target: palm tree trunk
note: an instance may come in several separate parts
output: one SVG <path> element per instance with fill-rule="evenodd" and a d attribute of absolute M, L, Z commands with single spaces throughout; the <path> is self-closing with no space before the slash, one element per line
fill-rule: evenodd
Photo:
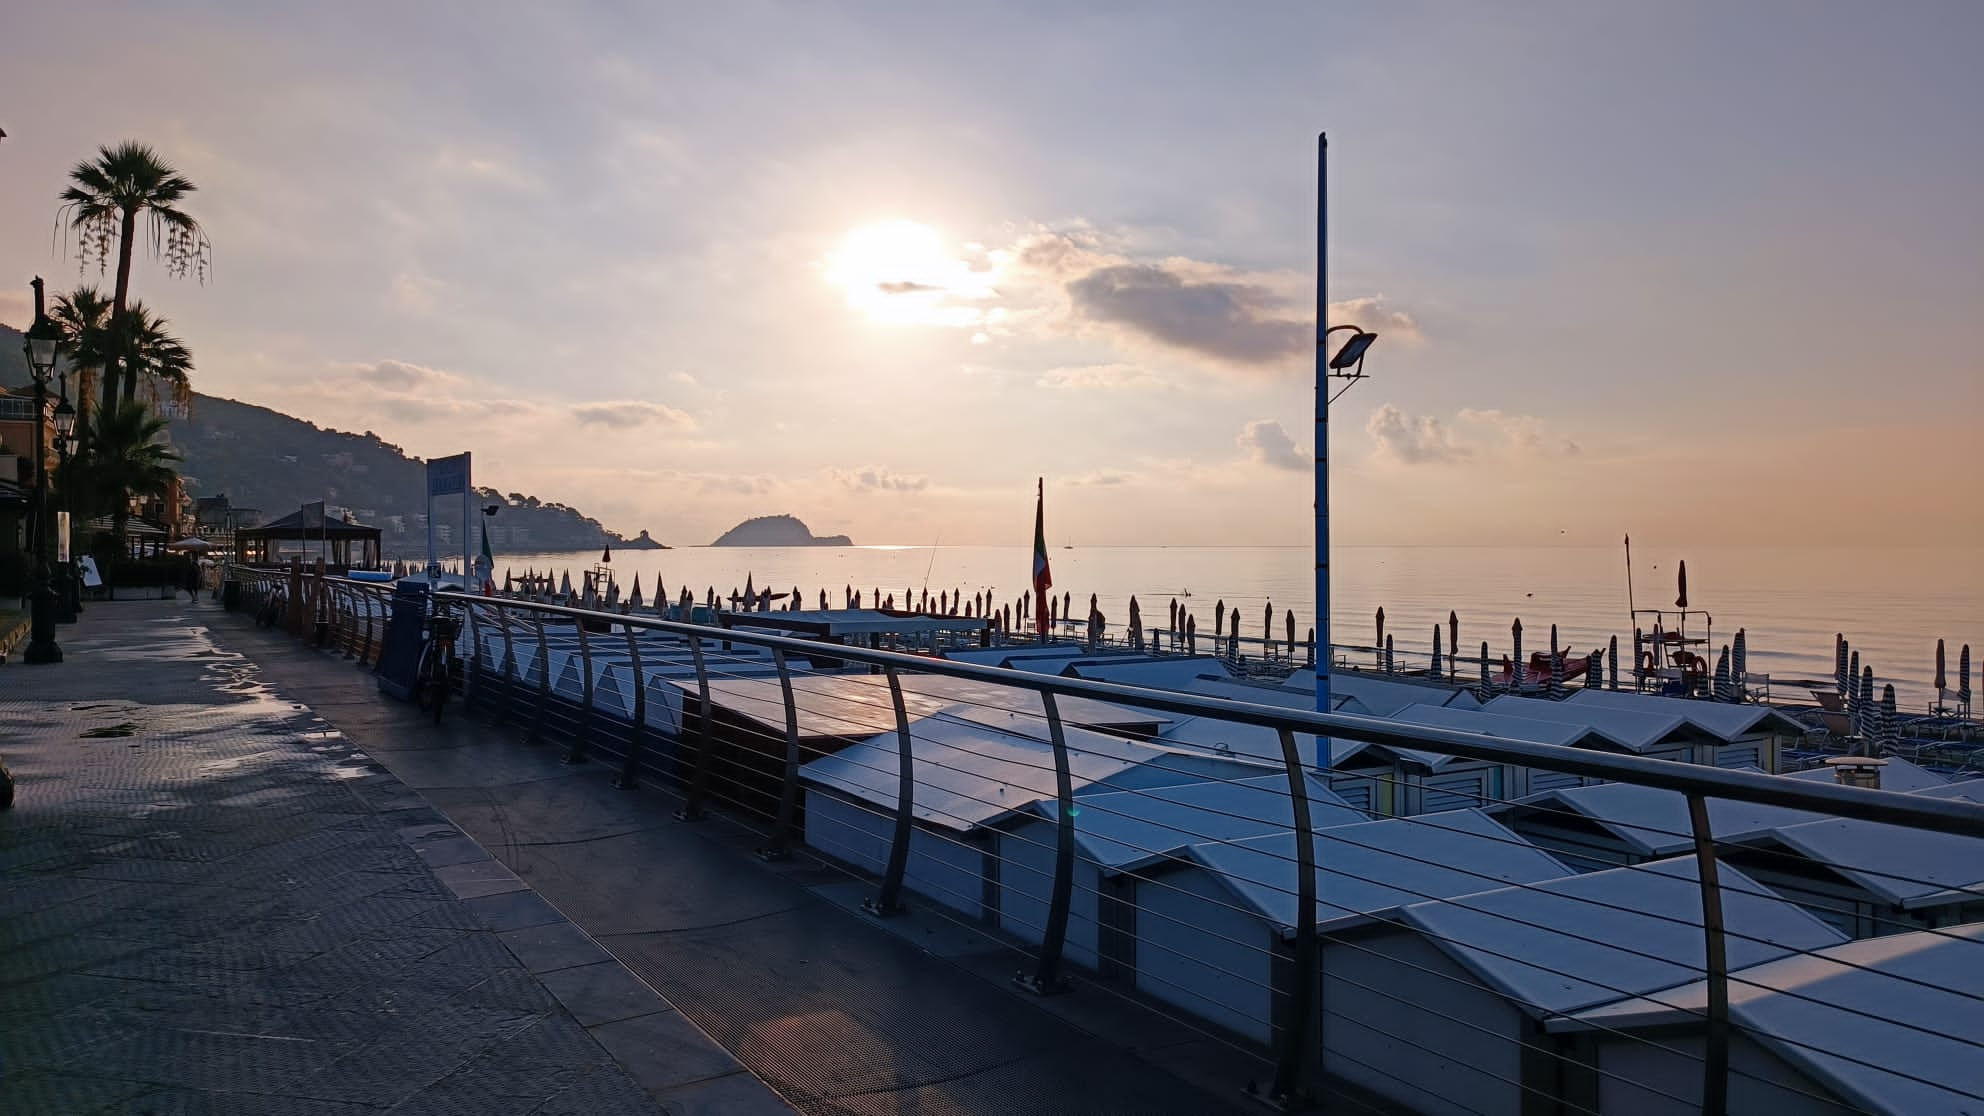
<path fill-rule="evenodd" d="M 104 397 L 107 402 L 117 398 L 120 367 L 128 371 L 120 331 L 123 327 L 123 317 L 127 304 L 135 236 L 136 208 L 127 208 L 123 211 L 120 231 L 119 258 L 111 322 L 113 337 L 113 348 L 110 360 L 105 369 Z M 131 388 L 126 386 L 123 397 L 127 402 L 131 397 Z"/>
<path fill-rule="evenodd" d="M 117 545 L 117 549 L 108 569 L 100 571 L 109 599 L 115 600 L 116 585 L 114 576 L 120 564 L 130 557 L 127 536 L 129 515 L 128 500 L 120 495 L 118 505 L 113 514 L 113 532 Z"/>

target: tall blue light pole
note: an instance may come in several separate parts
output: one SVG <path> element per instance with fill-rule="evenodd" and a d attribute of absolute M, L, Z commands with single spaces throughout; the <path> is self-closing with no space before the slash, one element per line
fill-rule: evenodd
<path fill-rule="evenodd" d="M 1327 286 L 1327 134 L 1319 134 L 1318 144 L 1316 327 L 1315 462 L 1314 470 L 1316 642 L 1316 711 L 1327 714 L 1331 709 L 1330 570 L 1328 443 L 1328 414 L 1331 402 L 1364 376 L 1361 363 L 1376 335 L 1355 325 L 1329 326 Z M 1316 767 L 1325 769 L 1330 766 L 1330 741 L 1318 736 Z M 1352 336 L 1331 356 L 1329 335 L 1348 330 Z M 1341 388 L 1333 386 L 1332 380 L 1343 381 Z"/>

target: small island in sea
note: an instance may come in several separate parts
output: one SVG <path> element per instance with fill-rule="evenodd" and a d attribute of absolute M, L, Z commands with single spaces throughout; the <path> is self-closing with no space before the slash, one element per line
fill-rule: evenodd
<path fill-rule="evenodd" d="M 806 524 L 792 515 L 771 515 L 751 518 L 726 532 L 710 545 L 715 546 L 755 546 L 759 547 L 824 546 L 846 547 L 855 545 L 847 535 L 814 536 Z"/>

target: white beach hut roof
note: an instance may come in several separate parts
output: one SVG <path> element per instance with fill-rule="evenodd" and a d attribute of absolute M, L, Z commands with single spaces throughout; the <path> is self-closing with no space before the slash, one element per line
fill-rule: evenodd
<path fill-rule="evenodd" d="M 1693 847 L 1691 821 L 1685 796 L 1681 792 L 1625 783 L 1607 783 L 1546 791 L 1521 799 L 1515 806 L 1567 811 L 1590 820 L 1649 858 L 1668 855 Z M 1783 827 L 1822 819 L 1825 814 L 1727 799 L 1709 798 L 1707 804 L 1711 834 L 1719 841 L 1741 841 L 1756 838 Z"/>
<path fill-rule="evenodd" d="M 1293 809 L 1285 776 L 1273 775 L 1235 781 L 1213 780 L 1145 790 L 1096 792 L 1082 797 L 1074 818 L 1078 845 L 1088 857 L 1112 872 L 1133 871 L 1203 842 L 1225 842 L 1293 831 Z M 1365 815 L 1345 802 L 1319 780 L 1309 775 L 1306 780 L 1312 829 L 1366 821 Z M 1050 822 L 1056 818 L 1057 803 L 1041 800 L 1032 809 Z"/>
<path fill-rule="evenodd" d="M 1511 883 L 1529 883 L 1569 876 L 1568 868 L 1475 808 L 1338 826 L 1316 834 L 1318 924 L 1336 928 L 1418 902 L 1492 889 Z M 1240 902 L 1266 920 L 1291 933 L 1297 917 L 1296 854 L 1292 832 L 1229 843 L 1201 843 L 1190 848 L 1189 857 L 1217 876 Z"/>
<path fill-rule="evenodd" d="M 1965 799 L 1984 804 L 1984 779 L 1971 779 L 1954 782 L 1950 782 L 1910 792 L 1928 797 L 1952 799 Z"/>
<path fill-rule="evenodd" d="M 1406 907 L 1400 917 L 1487 984 L 1535 1015 L 1567 1013 L 1630 996 L 1643 995 L 1699 978 L 1706 969 L 1701 900 L 1695 859 L 1687 856 Z M 1773 895 L 1725 863 L 1719 867 L 1729 964 L 1733 969 L 1835 944 L 1845 938 L 1800 908 Z"/>
<path fill-rule="evenodd" d="M 1671 712 L 1619 708 L 1598 704 L 1573 705 L 1565 702 L 1510 695 L 1502 695 L 1490 700 L 1485 708 L 1488 712 L 1532 719 L 1590 726 L 1633 752 L 1644 752 L 1698 732 L 1685 718 Z"/>
<path fill-rule="evenodd" d="M 1490 710 L 1421 705 L 1410 705 L 1396 711 L 1388 718 L 1406 723 L 1567 747 L 1623 749 L 1628 746 L 1616 737 L 1585 723 L 1514 716 Z"/>
<path fill-rule="evenodd" d="M 1077 659 L 1067 664 L 1065 672 L 1079 678 L 1168 690 L 1191 690 L 1193 684 L 1203 677 L 1228 678 L 1232 672 L 1217 658 L 1198 656 L 1152 658 L 1143 660 L 1093 663 Z"/>
<path fill-rule="evenodd" d="M 1767 706 L 1727 703 L 1598 689 L 1580 689 L 1565 700 L 1568 705 L 1622 709 L 1679 716 L 1705 733 L 1728 744 L 1751 732 L 1769 728 L 1800 735 L 1808 731 L 1804 725 Z"/>
<path fill-rule="evenodd" d="M 949 715 L 922 718 L 913 725 L 911 753 L 915 786 L 913 816 L 923 822 L 966 832 L 1057 795 L 1052 747 L 1043 740 Z M 893 812 L 896 806 L 900 764 L 898 736 L 892 730 L 801 766 L 801 782 L 829 788 Z M 1071 781 L 1077 792 L 1143 764 L 1159 761 L 1174 754 L 1171 750 L 1069 726 L 1066 731 Z"/>
<path fill-rule="evenodd" d="M 1734 970 L 1729 982 L 1731 1020 L 1747 1035 L 1864 1111 L 1896 1114 L 1974 1113 L 1984 1109 L 1984 1062 L 1975 1045 L 1984 1028 L 1984 924 L 1858 940 Z M 1588 1010 L 1551 1030 L 1590 1028 L 1621 1029 L 1695 1022 L 1706 1013 L 1707 984 L 1700 981 Z"/>
<path fill-rule="evenodd" d="M 1352 695 L 1379 716 L 1388 715 L 1405 706 L 1417 704 L 1438 705 L 1459 708 L 1480 708 L 1481 704 L 1470 691 L 1428 681 L 1407 681 L 1394 676 L 1379 677 L 1366 673 L 1339 670 L 1331 673 L 1331 692 Z M 1312 694 L 1316 691 L 1313 671 L 1299 670 L 1284 681 L 1283 688 Z"/>
<path fill-rule="evenodd" d="M 896 729 L 893 705 L 886 678 L 878 675 L 795 675 L 792 682 L 801 736 L 865 736 Z M 1044 708 L 1037 692 L 952 677 L 907 674 L 900 677 L 906 713 L 913 719 L 944 712 L 961 719 L 1004 725 L 1014 731 L 1045 737 Z M 1080 697 L 1060 696 L 1056 703 L 1066 725 L 1108 730 L 1158 731 L 1175 720 L 1168 714 Z M 713 704 L 783 730 L 785 712 L 782 691 L 776 680 L 727 679 L 710 683 Z M 694 694 L 694 682 L 679 684 Z"/>
<path fill-rule="evenodd" d="M 1912 910 L 1955 903 L 1984 901 L 1984 839 L 1849 818 L 1830 818 L 1777 829 L 1772 839 L 1850 879 L 1868 891 L 1903 909 Z M 1976 960 L 1984 966 L 1984 952 Z"/>
<path fill-rule="evenodd" d="M 1900 757 L 1885 757 L 1880 771 L 1881 789 L 1906 793 L 1933 789 L 1949 785 L 1949 779 Z M 1822 766 L 1787 774 L 1783 777 L 1814 782 L 1836 782 L 1835 770 L 1829 766 Z"/>

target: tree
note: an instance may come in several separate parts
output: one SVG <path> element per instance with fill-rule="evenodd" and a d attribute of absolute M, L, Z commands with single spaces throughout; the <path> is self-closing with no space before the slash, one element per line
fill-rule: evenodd
<path fill-rule="evenodd" d="M 191 272 L 204 282 L 211 263 L 211 245 L 197 220 L 178 207 L 182 200 L 198 188 L 145 144 L 127 142 L 100 148 L 96 159 L 79 163 L 70 173 L 71 185 L 62 192 L 58 223 L 65 215 L 70 229 L 78 235 L 78 258 L 85 264 L 94 259 L 102 273 L 110 259 L 114 241 L 117 267 L 112 307 L 112 324 L 122 322 L 128 303 L 131 262 L 141 214 L 147 219 L 153 256 L 164 258 L 169 274 L 180 278 Z M 136 372 L 123 376 L 119 393 L 119 369 L 124 366 L 125 353 L 113 351 L 105 371 L 104 399 L 121 398 L 126 404 L 135 400 Z"/>
<path fill-rule="evenodd" d="M 111 405 L 107 400 L 92 424 L 89 453 L 72 460 L 62 481 L 70 497 L 90 514 L 111 514 L 120 554 L 128 552 L 125 541 L 130 513 L 130 497 L 153 498 L 167 494 L 177 474 L 175 466 L 181 457 L 161 440 L 166 428 L 166 421 L 135 401 Z"/>
<path fill-rule="evenodd" d="M 77 411 L 79 427 L 86 429 L 96 401 L 98 378 L 110 360 L 113 341 L 111 330 L 112 303 L 95 286 L 83 285 L 68 294 L 56 296 L 51 317 L 65 335 L 63 349 L 69 365 L 77 374 L 73 404 Z"/>
<path fill-rule="evenodd" d="M 127 357 L 127 377 L 146 383 L 149 403 L 155 408 L 159 402 L 160 389 L 164 388 L 173 402 L 183 408 L 191 404 L 192 392 L 189 379 L 193 366 L 190 350 L 167 330 L 168 321 L 150 312 L 141 302 L 133 302 L 126 312 L 127 322 L 123 332 L 128 340 Z"/>

